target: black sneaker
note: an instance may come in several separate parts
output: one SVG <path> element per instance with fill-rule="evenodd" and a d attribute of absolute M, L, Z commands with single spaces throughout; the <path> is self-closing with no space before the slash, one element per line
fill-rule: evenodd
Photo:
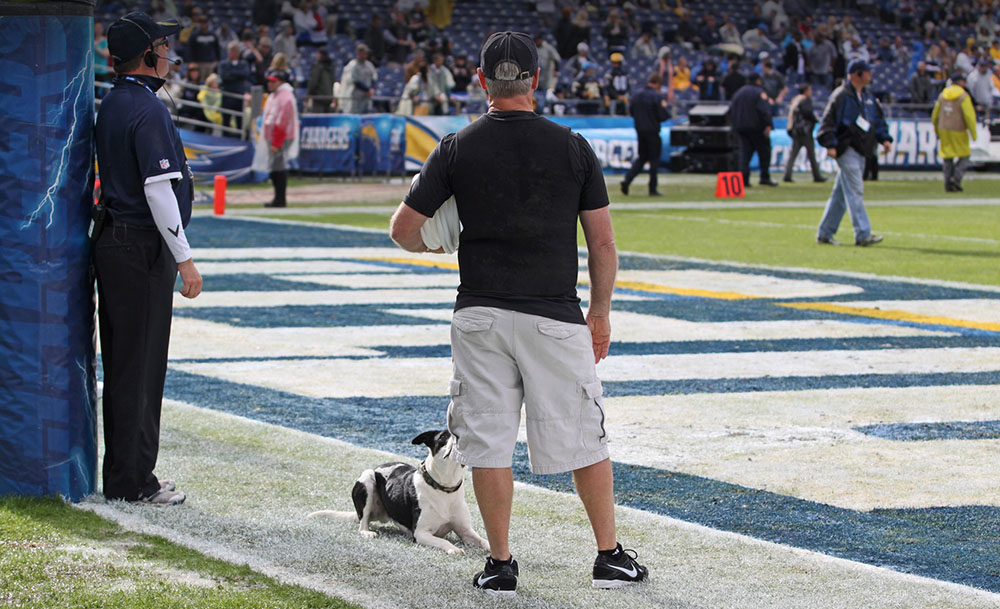
<path fill-rule="evenodd" d="M 605 554 L 599 553 L 594 563 L 592 587 L 600 589 L 608 589 L 621 587 L 644 581 L 648 575 L 648 571 L 645 566 L 639 565 L 636 561 L 637 553 L 632 549 L 624 550 L 619 542 L 613 553 Z"/>
<path fill-rule="evenodd" d="M 488 557 L 484 569 L 475 575 L 473 581 L 473 586 L 493 595 L 506 596 L 515 596 L 516 592 L 518 572 L 517 562 L 512 557 L 506 562 L 495 561 L 492 557 Z"/>

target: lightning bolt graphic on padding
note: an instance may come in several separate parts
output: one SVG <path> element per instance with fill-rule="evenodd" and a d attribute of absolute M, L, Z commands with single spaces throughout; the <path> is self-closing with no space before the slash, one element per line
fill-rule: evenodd
<path fill-rule="evenodd" d="M 48 188 L 38 205 L 21 226 L 21 231 L 27 228 L 42 214 L 45 207 L 49 205 L 47 228 L 51 227 L 54 217 L 55 207 L 54 196 L 62 186 L 69 150 L 75 137 L 80 113 L 76 111 L 80 98 L 85 88 L 87 75 L 92 66 L 93 50 L 88 51 L 88 59 L 74 78 L 67 84 L 63 94 L 63 101 L 73 94 L 71 90 L 75 83 L 79 82 L 71 108 L 74 113 L 69 136 L 60 153 L 58 169 L 55 178 Z"/>

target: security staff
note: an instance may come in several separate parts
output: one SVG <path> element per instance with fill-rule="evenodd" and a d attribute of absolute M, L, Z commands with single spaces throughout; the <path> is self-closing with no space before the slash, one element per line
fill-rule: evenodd
<path fill-rule="evenodd" d="M 160 413 L 166 368 L 174 284 L 179 271 L 183 284 L 181 295 L 192 299 L 201 292 L 202 282 L 184 232 L 191 215 L 192 182 L 181 139 L 166 107 L 155 95 L 168 72 L 167 37 L 181 30 L 176 21 L 155 21 L 145 13 L 133 12 L 111 24 L 107 37 L 116 77 L 113 88 L 101 103 L 96 125 L 96 149 L 107 215 L 93 248 L 99 298 L 100 336 L 104 375 L 103 404 L 105 455 L 103 466 L 103 492 L 106 498 L 150 504 L 173 505 L 185 501 L 185 494 L 175 489 L 172 481 L 158 479 L 153 473 L 158 454 Z"/>
<path fill-rule="evenodd" d="M 661 77 L 656 73 L 652 73 L 647 80 L 647 86 L 638 92 L 632 100 L 630 110 L 637 135 L 638 155 L 621 184 L 623 194 L 628 195 L 630 184 L 641 171 L 645 164 L 649 162 L 649 196 L 662 196 L 657 190 L 657 175 L 662 149 L 662 141 L 660 135 L 660 124 L 669 118 L 666 99 L 660 94 Z"/>
<path fill-rule="evenodd" d="M 745 186 L 750 187 L 750 160 L 755 152 L 758 156 L 760 172 L 760 185 L 777 186 L 776 182 L 772 181 L 769 174 L 771 150 L 770 135 L 773 124 L 771 105 L 768 95 L 762 87 L 762 76 L 753 72 L 748 78 L 747 83 L 736 92 L 730 104 L 731 123 L 740 138 L 740 165 Z"/>

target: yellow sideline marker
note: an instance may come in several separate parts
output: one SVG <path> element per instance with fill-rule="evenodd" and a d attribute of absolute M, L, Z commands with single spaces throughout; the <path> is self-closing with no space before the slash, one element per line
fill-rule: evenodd
<path fill-rule="evenodd" d="M 716 291 L 675 287 L 642 282 L 626 281 L 618 281 L 614 284 L 616 288 L 641 291 L 655 293 L 661 293 L 728 300 L 758 299 L 761 297 L 731 292 Z M 580 284 L 586 285 L 587 281 Z"/>
<path fill-rule="evenodd" d="M 362 260 L 385 262 L 396 264 L 400 264 L 457 270 L 460 268 L 457 263 L 449 262 L 444 262 L 428 260 L 422 260 L 411 258 L 377 257 L 363 257 L 357 259 Z"/>
<path fill-rule="evenodd" d="M 812 310 L 898 321 L 902 321 L 926 324 L 949 326 L 1000 332 L 1000 323 L 980 322 L 943 317 L 930 316 L 896 310 L 885 310 L 874 308 L 849 306 L 827 303 L 803 302 L 805 303 L 773 303 L 780 306 L 803 310 Z"/>

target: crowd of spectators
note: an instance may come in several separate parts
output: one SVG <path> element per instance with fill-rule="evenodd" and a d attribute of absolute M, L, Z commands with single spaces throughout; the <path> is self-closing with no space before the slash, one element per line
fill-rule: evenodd
<path fill-rule="evenodd" d="M 761 74 L 765 91 L 777 105 L 800 84 L 808 81 L 819 94 L 828 93 L 844 76 L 846 64 L 857 58 L 907 74 L 908 90 L 891 101 L 930 105 L 955 69 L 968 74 L 968 87 L 980 110 L 989 109 L 1000 89 L 1000 0 L 861 0 L 755 0 L 749 13 L 730 14 L 675 0 L 539 0 L 530 4 L 537 20 L 532 25 L 542 71 L 537 98 L 541 112 L 625 115 L 635 82 L 644 83 L 650 71 L 658 72 L 669 100 L 727 101 L 752 73 Z M 173 68 L 165 92 L 182 101 L 206 100 L 210 110 L 184 104 L 179 114 L 209 124 L 242 128 L 244 102 L 276 58 L 287 63 L 301 92 L 302 111 L 361 113 L 390 110 L 403 114 L 447 114 L 484 109 L 484 93 L 475 81 L 478 58 L 454 50 L 449 34 L 448 3 L 431 0 L 400 0 L 387 9 L 373 9 L 364 25 L 341 17 L 336 0 L 253 0 L 252 19 L 237 29 L 223 19 L 217 23 L 193 0 L 181 0 L 177 6 L 184 26 L 171 53 L 185 60 Z M 882 22 L 897 35 L 863 36 L 847 8 Z M 102 23 L 95 23 L 96 80 L 110 81 Z M 672 12 L 671 26 L 639 18 L 650 9 Z M 399 81 L 393 96 L 378 95 L 377 80 L 388 76 Z M 353 56 L 335 56 L 334 38 L 354 40 Z M 150 13 L 155 17 L 167 17 L 161 0 L 153 0 Z M 975 31 L 961 40 L 950 39 L 944 32 Z"/>

